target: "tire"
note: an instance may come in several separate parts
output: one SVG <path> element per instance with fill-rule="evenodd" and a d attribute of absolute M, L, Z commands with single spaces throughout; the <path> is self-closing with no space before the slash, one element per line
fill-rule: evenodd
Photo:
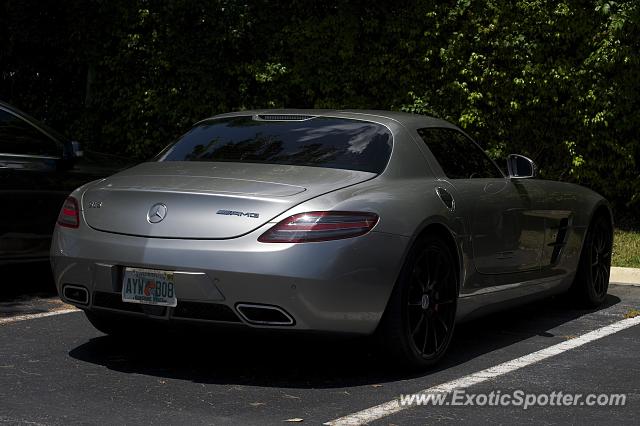
<path fill-rule="evenodd" d="M 612 225 L 605 215 L 600 214 L 594 217 L 588 229 L 581 253 L 579 264 L 571 291 L 575 301 L 582 307 L 593 308 L 602 304 L 607 296 L 609 282 L 613 236 Z"/>
<path fill-rule="evenodd" d="M 436 236 L 428 236 L 418 241 L 411 251 L 395 286 L 377 332 L 380 342 L 384 347 L 385 352 L 402 367 L 410 369 L 424 369 L 438 362 L 446 352 L 454 332 L 458 295 L 458 269 L 452 253 L 443 239 Z"/>

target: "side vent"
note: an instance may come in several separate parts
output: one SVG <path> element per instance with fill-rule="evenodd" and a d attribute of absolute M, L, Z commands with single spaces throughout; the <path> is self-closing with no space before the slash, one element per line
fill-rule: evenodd
<path fill-rule="evenodd" d="M 306 115 L 288 114 L 261 114 L 257 116 L 259 120 L 270 121 L 304 121 L 310 119 L 315 117 L 313 116 Z"/>
<path fill-rule="evenodd" d="M 551 257 L 551 264 L 554 265 L 556 264 L 560 256 L 562 249 L 566 243 L 566 238 L 569 226 L 569 218 L 564 218 L 560 220 L 560 221 L 556 230 L 556 238 L 554 242 L 547 244 L 553 247 L 553 251 Z"/>

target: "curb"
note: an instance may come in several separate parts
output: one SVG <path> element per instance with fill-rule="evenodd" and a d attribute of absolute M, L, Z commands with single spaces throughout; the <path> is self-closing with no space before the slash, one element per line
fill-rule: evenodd
<path fill-rule="evenodd" d="M 640 268 L 611 267 L 610 274 L 610 282 L 615 284 L 630 285 L 640 286 Z"/>

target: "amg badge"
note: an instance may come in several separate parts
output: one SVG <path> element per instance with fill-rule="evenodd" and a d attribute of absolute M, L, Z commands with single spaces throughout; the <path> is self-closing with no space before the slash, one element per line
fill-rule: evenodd
<path fill-rule="evenodd" d="M 224 210 L 222 209 L 217 211 L 217 214 L 224 215 L 228 215 L 241 216 L 253 218 L 259 218 L 259 213 L 247 212 L 234 211 L 228 210 Z"/>

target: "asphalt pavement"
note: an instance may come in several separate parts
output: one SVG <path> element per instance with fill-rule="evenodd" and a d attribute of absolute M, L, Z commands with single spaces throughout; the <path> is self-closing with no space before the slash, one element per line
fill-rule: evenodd
<path fill-rule="evenodd" d="M 48 291 L 16 296 L 0 301 L 0 422 L 12 424 L 239 424 L 256 425 L 298 423 L 321 424 L 386 403 L 407 394 L 451 382 L 623 321 L 640 308 L 640 287 L 611 285 L 605 305 L 596 310 L 579 310 L 571 307 L 563 297 L 552 298 L 459 325 L 447 358 L 433 370 L 410 375 L 378 355 L 367 339 L 339 339 L 322 336 L 301 336 L 203 332 L 148 338 L 124 342 L 104 335 L 93 328 L 80 312 L 71 312 Z M 534 394 L 557 392 L 581 394 L 600 393 L 625 394 L 625 406 L 487 406 L 411 406 L 369 421 L 374 424 L 421 424 L 470 422 L 474 424 L 507 423 L 546 424 L 569 423 L 602 424 L 636 424 L 640 413 L 640 368 L 637 361 L 640 348 L 640 326 L 634 325 L 562 353 L 486 380 L 465 389 L 468 394 L 513 393 L 518 391 Z M 149 330 L 140 330 L 140 335 L 151 334 Z"/>

